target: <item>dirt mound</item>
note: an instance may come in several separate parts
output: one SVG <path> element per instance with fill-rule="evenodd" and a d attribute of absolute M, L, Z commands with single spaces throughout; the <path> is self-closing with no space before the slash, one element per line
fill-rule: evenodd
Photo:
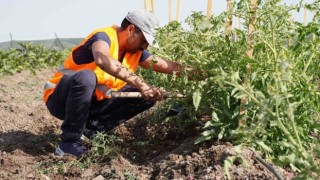
<path fill-rule="evenodd" d="M 54 155 L 55 147 L 59 139 L 61 121 L 51 116 L 48 112 L 42 100 L 42 91 L 44 82 L 53 74 L 53 69 L 46 69 L 35 75 L 29 72 L 24 72 L 2 78 L 0 84 L 0 179 L 106 179 L 227 179 L 224 167 L 225 160 L 238 155 L 231 143 L 213 141 L 199 145 L 194 145 L 194 141 L 200 131 L 201 125 L 196 122 L 182 129 L 172 123 L 154 123 L 148 119 L 150 114 L 146 113 L 143 118 L 132 119 L 116 128 L 110 133 L 120 138 L 119 147 L 116 157 L 88 165 L 72 166 L 77 161 L 72 157 L 59 158 Z M 237 158 L 228 170 L 234 179 L 277 179 L 267 168 L 257 161 L 253 152 L 245 149 L 241 154 L 242 160 Z M 281 168 L 273 167 L 290 179 L 292 175 Z M 245 163 L 241 163 L 243 159 Z"/>

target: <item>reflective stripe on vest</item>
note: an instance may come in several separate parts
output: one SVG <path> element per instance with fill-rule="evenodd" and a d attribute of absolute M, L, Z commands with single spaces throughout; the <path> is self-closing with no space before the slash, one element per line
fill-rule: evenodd
<path fill-rule="evenodd" d="M 75 71 L 68 69 L 65 68 L 63 62 L 58 69 L 58 72 L 62 73 L 64 75 L 69 75 L 76 72 L 77 71 Z M 56 84 L 49 81 L 47 81 L 44 86 L 44 90 L 49 89 L 51 89 L 56 87 Z"/>
<path fill-rule="evenodd" d="M 56 86 L 56 84 L 52 83 L 49 81 L 47 81 L 44 86 L 44 90 L 49 89 L 55 88 Z"/>
<path fill-rule="evenodd" d="M 96 86 L 97 90 L 98 88 L 100 92 L 101 91 L 104 95 L 105 93 L 105 96 L 110 96 L 110 95 L 112 91 L 113 90 L 104 85 L 99 84 L 99 85 Z"/>
<path fill-rule="evenodd" d="M 58 71 L 62 73 L 64 75 L 69 75 L 74 73 L 77 72 L 69 69 L 67 69 L 65 68 L 63 62 L 58 69 Z"/>
<path fill-rule="evenodd" d="M 95 87 L 101 91 L 105 96 L 109 96 L 112 91 L 112 89 L 111 89 L 106 86 L 102 84 L 99 84 Z M 66 69 L 62 63 L 58 69 L 58 71 L 64 75 L 68 75 L 72 74 L 77 72 L 69 69 Z M 55 88 L 56 86 L 57 85 L 49 81 L 47 81 L 44 86 L 44 90 L 49 89 Z"/>
<path fill-rule="evenodd" d="M 95 87 L 104 94 L 106 95 L 104 96 L 110 96 L 110 95 L 112 91 L 112 89 L 108 88 L 104 85 L 100 85 L 102 84 L 98 85 Z M 44 86 L 44 90 L 51 89 L 56 87 L 56 84 L 52 83 L 49 81 L 47 81 Z"/>

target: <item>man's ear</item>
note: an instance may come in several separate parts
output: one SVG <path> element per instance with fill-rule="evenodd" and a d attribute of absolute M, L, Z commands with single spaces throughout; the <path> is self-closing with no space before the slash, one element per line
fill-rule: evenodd
<path fill-rule="evenodd" d="M 127 31 L 129 34 L 133 34 L 135 31 L 135 26 L 134 25 L 130 25 L 127 27 Z"/>

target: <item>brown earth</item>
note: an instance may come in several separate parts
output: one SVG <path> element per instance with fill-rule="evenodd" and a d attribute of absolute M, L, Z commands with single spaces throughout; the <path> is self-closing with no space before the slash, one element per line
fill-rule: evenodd
<path fill-rule="evenodd" d="M 224 162 L 227 158 L 238 155 L 231 143 L 226 142 L 212 141 L 195 146 L 194 141 L 200 133 L 203 122 L 191 123 L 182 129 L 174 122 L 155 122 L 149 119 L 151 111 L 138 118 L 131 119 L 109 133 L 118 138 L 112 148 L 115 155 L 101 159 L 95 163 L 89 163 L 92 158 L 86 157 L 78 161 L 68 156 L 61 158 L 54 155 L 55 147 L 59 139 L 61 121 L 55 118 L 49 114 L 42 100 L 42 90 L 44 82 L 53 74 L 53 69 L 47 69 L 35 74 L 24 72 L 9 76 L 0 79 L 0 179 L 93 179 L 97 180 L 104 179 L 219 179 L 228 179 L 224 170 Z M 246 163 L 241 163 L 241 160 L 236 160 L 228 170 L 233 179 L 277 179 L 275 175 L 257 160 L 253 152 L 249 150 L 243 150 L 241 154 Z M 292 178 L 292 173 L 268 163 L 287 179 Z"/>

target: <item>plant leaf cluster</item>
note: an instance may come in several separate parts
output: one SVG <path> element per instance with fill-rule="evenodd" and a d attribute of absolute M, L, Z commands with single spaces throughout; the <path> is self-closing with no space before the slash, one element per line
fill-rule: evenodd
<path fill-rule="evenodd" d="M 205 80 L 197 76 L 191 81 L 187 79 L 188 72 L 181 78 L 159 75 L 155 76 L 150 72 L 141 72 L 147 81 L 171 91 L 184 92 L 188 97 L 182 102 L 191 117 L 195 119 L 204 114 L 210 114 L 212 119 L 205 124 L 202 134 L 195 143 L 213 139 L 230 140 L 235 144 L 242 144 L 263 152 L 265 158 L 281 165 L 290 167 L 300 173 L 302 177 L 313 178 L 320 172 L 319 145 L 320 116 L 319 67 L 320 67 L 319 30 L 320 25 L 318 15 L 319 1 L 307 5 L 302 2 L 294 7 L 283 5 L 280 0 L 273 0 L 259 1 L 256 13 L 255 29 L 253 35 L 253 57 L 249 58 L 245 54 L 249 47 L 247 27 L 252 17 L 249 0 L 242 0 L 234 5 L 234 16 L 240 17 L 243 21 L 243 29 L 234 28 L 229 35 L 224 32 L 226 12 L 219 15 L 208 18 L 200 12 L 195 12 L 186 19 L 187 28 L 175 21 L 160 29 L 157 37 L 161 48 L 153 51 L 159 56 L 186 64 L 204 72 Z M 315 18 L 306 25 L 290 20 L 290 10 L 298 11 L 303 6 L 315 11 Z M 244 109 L 244 113 L 240 114 L 240 107 Z"/>
<path fill-rule="evenodd" d="M 59 65 L 66 57 L 69 51 L 68 49 L 64 51 L 60 51 L 53 49 L 49 49 L 42 45 L 35 45 L 31 43 L 19 43 L 21 47 L 20 49 L 14 49 L 14 48 L 7 50 L 0 50 L 0 77 L 7 75 L 11 75 L 20 72 L 24 70 L 29 70 L 35 74 L 37 69 L 43 68 L 50 67 Z"/>

